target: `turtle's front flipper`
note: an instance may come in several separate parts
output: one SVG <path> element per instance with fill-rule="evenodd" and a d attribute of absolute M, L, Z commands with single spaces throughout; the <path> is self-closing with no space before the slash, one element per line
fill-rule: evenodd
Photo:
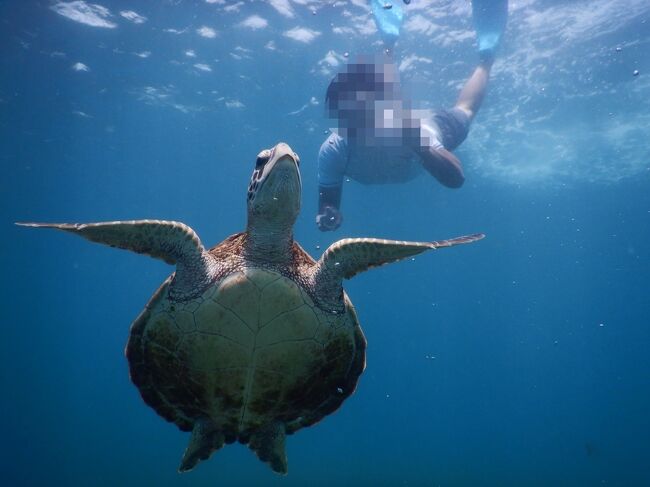
<path fill-rule="evenodd" d="M 355 238 L 339 240 L 331 245 L 323 254 L 317 264 L 314 274 L 314 284 L 317 296 L 334 300 L 338 298 L 341 293 L 342 279 L 348 279 L 359 273 L 372 268 L 404 259 L 428 250 L 473 242 L 484 238 L 484 234 L 475 234 L 447 240 L 428 242 L 417 242 L 397 241 L 367 238 Z"/>
<path fill-rule="evenodd" d="M 188 226 L 180 222 L 153 220 L 138 220 L 136 221 L 119 221 L 83 224 L 57 223 L 16 223 L 21 226 L 44 228 L 52 228 L 76 234 L 91 241 L 151 256 L 162 260 L 169 264 L 176 264 L 175 288 L 177 292 L 185 294 L 209 282 L 216 266 L 210 254 L 206 252 L 197 234 Z"/>
<path fill-rule="evenodd" d="M 277 473 L 286 474 L 288 470 L 287 459 L 285 449 L 286 432 L 284 424 L 280 422 L 274 422 L 258 430 L 252 434 L 248 445 L 250 449 L 254 451 L 260 460 L 269 464 L 272 470 Z"/>

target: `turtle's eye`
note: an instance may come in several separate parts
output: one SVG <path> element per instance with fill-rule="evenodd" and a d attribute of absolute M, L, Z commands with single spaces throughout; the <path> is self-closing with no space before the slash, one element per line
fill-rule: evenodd
<path fill-rule="evenodd" d="M 270 156 L 270 151 L 266 150 L 264 150 L 258 154 L 256 161 L 256 169 L 262 168 L 269 160 Z"/>
<path fill-rule="evenodd" d="M 300 166 L 300 159 L 298 155 L 294 152 L 293 154 L 295 159 L 298 166 Z"/>

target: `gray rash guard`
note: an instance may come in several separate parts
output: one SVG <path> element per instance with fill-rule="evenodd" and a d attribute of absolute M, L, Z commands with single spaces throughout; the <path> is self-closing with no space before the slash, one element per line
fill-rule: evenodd
<path fill-rule="evenodd" d="M 394 137 L 374 136 L 371 143 L 366 140 L 364 144 L 352 143 L 333 132 L 321 146 L 318 158 L 318 176 L 320 187 L 339 187 L 346 176 L 364 184 L 380 184 L 405 182 L 414 179 L 423 171 L 419 156 L 413 149 Z M 450 110 L 442 110 L 434 114 L 431 120 L 422 121 L 420 128 L 420 146 L 425 147 L 453 149 L 464 140 L 469 129 L 469 119 L 465 113 L 455 108 Z"/>

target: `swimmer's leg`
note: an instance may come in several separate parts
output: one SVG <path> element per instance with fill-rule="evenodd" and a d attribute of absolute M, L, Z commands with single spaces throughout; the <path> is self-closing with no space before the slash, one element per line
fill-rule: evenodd
<path fill-rule="evenodd" d="M 490 72 L 494 59 L 494 54 L 506 25 L 508 13 L 508 0 L 472 0 L 472 11 L 479 47 L 479 56 L 481 60 L 474 72 L 462 88 L 455 106 L 464 111 L 472 121 L 481 105 L 486 94 Z"/>
<path fill-rule="evenodd" d="M 465 112 L 471 122 L 476 115 L 484 99 L 487 90 L 490 72 L 492 65 L 492 59 L 481 61 L 463 87 L 456 102 L 455 107 Z"/>

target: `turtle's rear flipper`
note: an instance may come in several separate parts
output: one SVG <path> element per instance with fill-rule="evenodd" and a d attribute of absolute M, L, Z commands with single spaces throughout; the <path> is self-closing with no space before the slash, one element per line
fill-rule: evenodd
<path fill-rule="evenodd" d="M 273 471 L 280 474 L 286 474 L 288 470 L 287 459 L 285 449 L 285 444 L 286 436 L 284 424 L 280 422 L 275 422 L 264 427 L 252 434 L 248 445 L 251 450 L 253 450 L 261 461 L 268 463 Z"/>
<path fill-rule="evenodd" d="M 194 468 L 198 462 L 208 459 L 212 453 L 220 449 L 224 444 L 225 438 L 223 433 L 210 420 L 204 419 L 200 419 L 195 422 L 188 446 L 184 454 L 179 468 L 179 472 L 186 472 Z"/>

